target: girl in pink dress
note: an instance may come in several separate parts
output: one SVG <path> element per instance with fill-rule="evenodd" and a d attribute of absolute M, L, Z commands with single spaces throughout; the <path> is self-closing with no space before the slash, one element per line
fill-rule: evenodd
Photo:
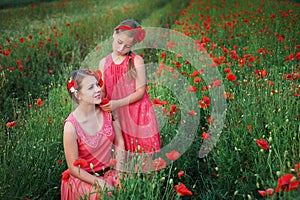
<path fill-rule="evenodd" d="M 144 29 L 134 20 L 125 20 L 116 27 L 113 34 L 113 41 L 112 46 L 113 52 L 100 61 L 99 68 L 104 73 L 104 84 L 107 96 L 110 100 L 109 104 L 100 107 L 106 111 L 115 111 L 120 122 L 126 150 L 132 153 L 143 152 L 150 154 L 160 151 L 161 143 L 157 119 L 148 94 L 146 88 L 146 78 L 144 62 L 142 57 L 131 50 L 134 44 L 142 41 L 146 34 Z"/>
<path fill-rule="evenodd" d="M 64 125 L 64 135 L 63 139 L 65 156 L 67 162 L 68 168 L 63 174 L 61 188 L 61 200 L 85 199 L 98 200 L 101 191 L 106 188 L 111 189 L 116 183 L 115 173 L 111 169 L 110 161 L 113 145 L 115 145 L 117 164 L 121 164 L 121 154 L 124 149 L 124 142 L 120 130 L 114 129 L 113 123 L 118 123 L 112 121 L 111 113 L 102 111 L 99 105 L 102 100 L 102 90 L 99 84 L 101 81 L 95 72 L 88 70 L 77 70 L 72 72 L 68 85 L 68 91 L 71 97 L 78 105 L 76 109 L 66 118 Z"/>

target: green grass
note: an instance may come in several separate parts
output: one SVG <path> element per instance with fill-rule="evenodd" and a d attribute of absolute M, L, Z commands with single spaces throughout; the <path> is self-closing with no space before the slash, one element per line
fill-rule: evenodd
<path fill-rule="evenodd" d="M 152 181 L 148 181 L 147 176 L 136 173 L 133 179 L 124 179 L 122 191 L 111 191 L 116 199 L 294 199 L 299 196 L 299 188 L 289 192 L 274 193 L 273 197 L 261 197 L 257 190 L 276 189 L 278 178 L 291 172 L 299 180 L 299 174 L 293 171 L 294 165 L 300 162 L 299 89 L 300 57 L 299 28 L 299 5 L 289 1 L 224 1 L 139 1 L 84 1 L 75 0 L 64 3 L 54 1 L 14 7 L 0 10 L 0 25 L 0 89 L 1 93 L 0 104 L 0 176 L 0 199 L 59 199 L 61 174 L 66 168 L 62 146 L 63 121 L 72 110 L 72 104 L 65 90 L 66 77 L 71 70 L 79 68 L 87 55 L 99 44 L 111 36 L 112 29 L 123 19 L 134 18 L 146 27 L 166 27 L 182 32 L 206 48 L 208 53 L 213 60 L 223 60 L 216 66 L 222 77 L 222 82 L 227 93 L 226 106 L 226 116 L 221 134 L 215 146 L 205 158 L 199 158 L 198 154 L 202 142 L 202 132 L 208 132 L 210 126 L 207 121 L 212 111 L 212 105 L 206 109 L 200 108 L 197 102 L 204 96 L 210 97 L 210 89 L 205 91 L 206 81 L 194 83 L 194 77 L 188 76 L 195 71 L 195 67 L 187 63 L 185 58 L 175 58 L 176 52 L 167 52 L 166 58 L 161 58 L 162 49 L 144 50 L 146 62 L 162 62 L 173 69 L 178 76 L 197 88 L 195 105 L 185 105 L 174 91 L 179 80 L 161 76 L 161 80 L 168 81 L 169 88 L 162 85 L 150 84 L 148 89 L 152 99 L 159 98 L 170 104 L 154 108 L 159 118 L 165 120 L 161 132 L 164 147 L 174 138 L 183 122 L 181 117 L 196 105 L 198 109 L 195 117 L 199 122 L 196 135 L 186 152 L 177 160 L 158 173 L 152 174 Z M 179 197 L 172 186 L 179 183 L 183 183 L 193 192 L 193 196 Z M 270 149 L 261 149 L 254 140 L 261 138 L 268 142 Z M 225 69 L 229 68 L 236 77 L 235 81 L 227 80 Z M 172 104 L 179 108 L 171 119 L 168 115 Z M 17 126 L 8 128 L 5 124 L 14 120 Z M 185 171 L 184 177 L 180 180 L 176 174 L 181 170 Z M 43 106 L 37 106 L 37 98 L 42 98 Z M 264 70 L 268 71 L 263 77 L 260 73 Z M 163 106 L 167 113 L 166 117 L 162 111 Z M 3 52 L 9 52 L 10 56 L 5 56 Z M 198 77 L 205 80 L 203 75 L 199 74 Z M 24 42 L 20 43 L 20 38 L 24 38 Z M 185 90 L 186 85 L 179 85 Z M 180 70 L 176 63 L 181 65 Z M 178 48 L 184 51 L 184 47 Z"/>

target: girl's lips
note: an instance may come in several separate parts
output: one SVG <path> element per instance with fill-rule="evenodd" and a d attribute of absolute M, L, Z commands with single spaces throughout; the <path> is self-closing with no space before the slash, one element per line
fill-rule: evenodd
<path fill-rule="evenodd" d="M 98 95 L 96 95 L 95 98 L 100 99 L 102 98 L 102 95 L 100 94 Z"/>

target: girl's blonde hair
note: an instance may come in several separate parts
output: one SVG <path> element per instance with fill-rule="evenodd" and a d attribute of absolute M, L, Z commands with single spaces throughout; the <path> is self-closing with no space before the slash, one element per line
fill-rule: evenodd
<path fill-rule="evenodd" d="M 136 37 L 135 32 L 136 31 L 129 31 L 126 29 L 118 29 L 118 27 L 125 26 L 129 27 L 135 30 L 139 27 L 141 27 L 139 23 L 134 20 L 130 19 L 127 19 L 119 24 L 115 29 L 115 30 L 117 34 L 123 32 L 121 33 L 125 33 L 128 36 L 134 38 Z M 127 73 L 126 74 L 127 78 L 136 78 L 137 74 L 136 70 L 134 66 L 134 62 L 132 60 L 132 51 L 129 51 L 127 54 L 128 57 L 129 55 L 129 60 L 127 69 Z M 136 43 L 136 39 L 134 39 L 134 43 Z"/>

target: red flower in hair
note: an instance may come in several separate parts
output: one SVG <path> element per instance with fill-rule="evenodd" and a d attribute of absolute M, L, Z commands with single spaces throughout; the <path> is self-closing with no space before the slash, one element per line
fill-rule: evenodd
<path fill-rule="evenodd" d="M 102 87 L 103 85 L 102 72 L 100 70 L 96 70 L 94 73 L 96 77 L 96 78 L 98 81 L 99 86 Z"/>
<path fill-rule="evenodd" d="M 78 87 L 76 80 L 72 79 L 68 81 L 67 86 L 68 91 L 72 93 L 76 92 Z"/>
<path fill-rule="evenodd" d="M 144 40 L 144 39 L 146 35 L 146 33 L 144 29 L 140 26 L 136 29 L 135 35 L 135 39 L 137 43 L 138 43 Z"/>

